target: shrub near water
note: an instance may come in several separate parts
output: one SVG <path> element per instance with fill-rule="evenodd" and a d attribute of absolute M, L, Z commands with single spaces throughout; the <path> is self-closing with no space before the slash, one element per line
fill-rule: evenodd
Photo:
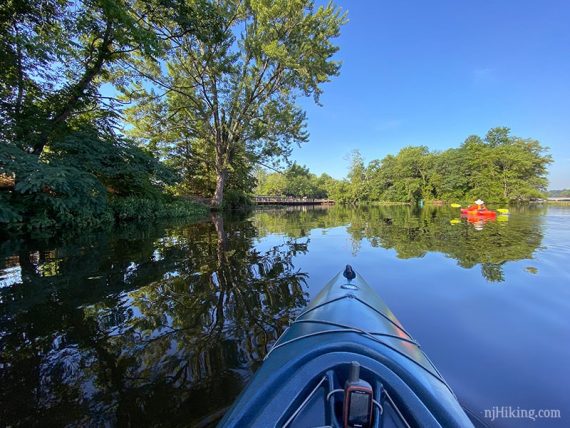
<path fill-rule="evenodd" d="M 193 217 L 206 215 L 208 211 L 207 207 L 189 201 L 181 200 L 174 200 L 168 201 L 147 199 L 143 199 L 136 197 L 127 197 L 125 198 L 118 198 L 111 201 L 110 205 L 114 218 L 120 221 L 132 221 L 151 220 L 163 218 L 174 218 Z"/>
<path fill-rule="evenodd" d="M 116 221 L 145 220 L 203 215 L 206 211 L 205 207 L 188 201 L 174 198 L 166 193 L 165 187 L 174 182 L 174 174 L 149 153 L 126 140 L 111 138 L 85 124 L 80 130 L 74 131 L 60 141 L 54 142 L 40 158 L 12 144 L 0 145 L 0 174 L 11 179 L 12 184 L 5 185 L 0 192 L 0 224 L 17 229 L 44 229 L 54 227 L 96 227 Z"/>
<path fill-rule="evenodd" d="M 243 192 L 232 189 L 227 189 L 224 194 L 224 199 L 222 208 L 225 210 L 247 210 L 252 207 L 252 203 L 251 199 L 248 195 Z"/>

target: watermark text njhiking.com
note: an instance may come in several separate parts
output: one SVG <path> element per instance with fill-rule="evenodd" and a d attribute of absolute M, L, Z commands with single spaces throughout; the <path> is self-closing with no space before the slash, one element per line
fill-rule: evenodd
<path fill-rule="evenodd" d="M 561 419 L 561 411 L 558 409 L 528 409 L 510 406 L 494 406 L 490 409 L 484 409 L 483 413 L 484 417 L 493 421 L 497 419 L 528 419 L 534 421 L 538 419 Z"/>

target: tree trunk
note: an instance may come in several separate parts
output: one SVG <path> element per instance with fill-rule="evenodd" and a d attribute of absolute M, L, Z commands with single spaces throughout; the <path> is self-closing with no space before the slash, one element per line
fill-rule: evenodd
<path fill-rule="evenodd" d="M 216 185 L 216 189 L 211 202 L 212 209 L 219 210 L 222 206 L 225 183 L 227 179 L 228 173 L 227 169 L 223 168 L 217 171 Z"/>
<path fill-rule="evenodd" d="M 216 231 L 217 237 L 217 243 L 218 277 L 223 276 L 223 270 L 226 264 L 226 260 L 227 238 L 224 228 L 224 221 L 222 215 L 219 213 L 211 213 L 211 219 Z"/>
<path fill-rule="evenodd" d="M 24 91 L 24 74 L 22 56 L 21 48 L 20 44 L 19 31 L 17 25 L 15 25 L 15 30 L 17 38 L 16 48 L 17 74 L 17 95 L 15 109 L 15 114 L 17 123 L 16 127 L 19 129 L 21 125 L 20 123 L 20 119 L 22 112 L 22 107 Z"/>
<path fill-rule="evenodd" d="M 77 105 L 85 95 L 85 91 L 89 86 L 101 72 L 106 62 L 108 61 L 112 54 L 110 50 L 113 42 L 112 35 L 112 26 L 111 21 L 108 21 L 106 27 L 103 37 L 101 46 L 98 50 L 96 59 L 92 66 L 86 68 L 81 78 L 70 90 L 68 98 L 58 113 L 49 121 L 49 125 L 45 126 L 32 150 L 33 155 L 40 156 L 48 142 L 51 133 L 66 120 L 73 112 Z"/>

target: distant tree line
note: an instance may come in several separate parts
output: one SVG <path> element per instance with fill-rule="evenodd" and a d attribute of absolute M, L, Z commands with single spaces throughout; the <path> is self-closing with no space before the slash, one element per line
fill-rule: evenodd
<path fill-rule="evenodd" d="M 258 184 L 256 190 L 257 194 L 317 197 L 328 197 L 341 203 L 392 202 L 412 203 L 422 200 L 466 201 L 480 198 L 489 202 L 501 202 L 524 201 L 545 196 L 547 184 L 547 167 L 553 161 L 545 148 L 536 140 L 511 136 L 509 128 L 499 127 L 490 130 L 485 137 L 469 136 L 460 147 L 441 151 L 431 151 L 425 146 L 411 146 L 403 148 L 395 155 L 389 155 L 380 160 L 373 160 L 366 165 L 359 151 L 353 151 L 347 179 L 337 180 L 324 173 L 318 177 L 305 168 L 295 164 L 283 173 L 257 172 Z"/>
<path fill-rule="evenodd" d="M 551 197 L 562 197 L 567 198 L 565 197 L 570 197 L 570 189 L 561 189 L 557 190 L 551 190 L 548 192 L 548 196 Z"/>

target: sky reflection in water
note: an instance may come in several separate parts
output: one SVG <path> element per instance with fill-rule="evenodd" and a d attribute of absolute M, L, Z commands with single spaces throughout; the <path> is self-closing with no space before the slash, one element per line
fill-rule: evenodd
<path fill-rule="evenodd" d="M 351 209 L 334 207 L 327 209 L 265 210 L 240 219 L 213 217 L 211 221 L 149 228 L 135 227 L 59 239 L 11 239 L 0 243 L 0 420 L 9 424 L 102 424 L 207 425 L 215 421 L 233 401 L 273 343 L 296 314 L 340 268 L 350 262 L 380 294 L 407 329 L 413 333 L 457 393 L 462 403 L 481 417 L 483 409 L 509 405 L 524 408 L 559 408 L 567 418 L 570 413 L 567 381 L 570 377 L 570 286 L 570 209 L 562 207 L 515 209 L 507 221 L 488 222 L 479 228 L 466 221 L 449 222 L 458 216 L 454 209 L 393 207 Z M 491 426 L 535 426 L 532 421 L 496 420 Z"/>

